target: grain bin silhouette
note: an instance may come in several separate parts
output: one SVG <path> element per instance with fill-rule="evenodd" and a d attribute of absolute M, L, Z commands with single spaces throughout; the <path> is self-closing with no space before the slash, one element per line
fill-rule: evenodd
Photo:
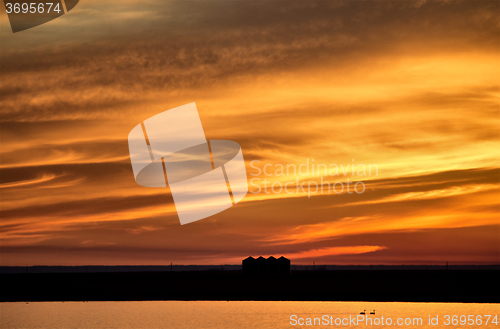
<path fill-rule="evenodd" d="M 282 256 L 277 259 L 275 257 L 271 256 L 267 259 L 261 256 L 256 259 L 250 256 L 242 261 L 242 267 L 244 276 L 249 277 L 284 277 L 290 275 L 290 267 L 291 263 L 290 260 Z"/>

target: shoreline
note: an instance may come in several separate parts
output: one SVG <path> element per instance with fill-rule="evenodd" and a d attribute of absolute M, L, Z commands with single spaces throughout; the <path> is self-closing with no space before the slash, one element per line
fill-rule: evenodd
<path fill-rule="evenodd" d="M 366 271 L 346 270 L 340 271 L 312 270 L 307 271 L 292 271 L 289 277 L 245 277 L 241 271 L 138 272 L 90 273 L 43 273 L 1 274 L 2 292 L 0 302 L 30 302 L 139 301 L 165 301 L 169 300 L 188 301 L 278 301 L 399 302 L 496 303 L 500 302 L 494 291 L 497 286 L 498 270 L 492 270 L 431 270 Z"/>

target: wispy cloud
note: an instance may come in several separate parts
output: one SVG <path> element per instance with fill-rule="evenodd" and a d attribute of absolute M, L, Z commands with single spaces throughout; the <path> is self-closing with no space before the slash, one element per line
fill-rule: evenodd
<path fill-rule="evenodd" d="M 234 261 L 249 254 L 284 254 L 304 262 L 323 253 L 323 259 L 363 262 L 368 259 L 390 262 L 438 260 L 441 255 L 452 258 L 444 240 L 461 250 L 460 261 L 495 261 L 500 253 L 493 233 L 498 231 L 498 157 L 500 120 L 498 114 L 500 65 L 498 61 L 499 1 L 398 1 L 368 2 L 346 1 L 233 2 L 191 1 L 148 1 L 147 6 L 130 1 L 89 1 L 82 2 L 69 14 L 53 22 L 13 35 L 3 12 L 0 27 L 2 33 L 0 97 L 1 146 L 0 155 L 1 212 L 2 264 L 24 264 L 39 260 L 38 253 L 46 253 L 45 263 L 71 262 L 68 251 L 79 253 L 81 261 L 136 263 L 141 261 L 155 263 L 171 259 L 185 263 Z M 301 165 L 310 158 L 317 164 L 377 164 L 379 174 L 363 178 L 367 187 L 364 194 L 321 194 L 308 198 L 304 193 L 250 194 L 239 205 L 201 222 L 179 227 L 169 189 L 148 189 L 135 184 L 128 156 L 127 135 L 133 126 L 154 114 L 195 100 L 208 139 L 235 139 L 242 147 L 249 174 L 254 172 L 249 163 Z M 430 247 L 405 246 L 397 241 L 408 235 Z M 270 183 L 296 180 L 293 175 L 269 177 Z M 300 177 L 300 181 L 321 179 L 318 173 Z M 343 181 L 356 178 L 349 174 L 326 179 Z M 453 244 L 459 237 L 469 249 Z"/>

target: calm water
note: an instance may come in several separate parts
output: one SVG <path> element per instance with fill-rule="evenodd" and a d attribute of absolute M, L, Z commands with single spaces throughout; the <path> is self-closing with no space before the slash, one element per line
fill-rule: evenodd
<path fill-rule="evenodd" d="M 439 323 L 438 327 L 447 328 L 500 328 L 498 324 L 492 323 L 494 316 L 500 321 L 500 304 L 415 303 L 328 302 L 260 302 L 250 301 L 236 302 L 214 301 L 149 301 L 145 302 L 68 302 L 12 303 L 0 303 L 0 324 L 1 328 L 137 328 L 264 328 L 297 328 L 301 325 L 291 325 L 290 315 L 296 315 L 297 323 L 301 317 L 305 322 L 309 318 L 321 318 L 324 314 L 340 322 L 342 318 L 357 317 L 361 311 L 366 309 L 367 317 L 380 322 L 383 315 L 385 321 L 390 317 L 394 323 L 399 318 L 408 322 L 414 318 L 422 318 L 423 326 L 416 323 L 408 325 L 396 325 L 378 324 L 368 325 L 363 321 L 357 326 L 351 324 L 343 325 L 312 325 L 302 327 L 309 328 L 345 327 L 374 328 L 390 327 L 395 328 L 428 328 L 429 315 L 433 318 L 438 317 Z M 482 324 L 460 325 L 460 315 L 474 315 L 474 322 L 477 315 L 482 315 Z M 457 315 L 458 325 L 444 325 L 449 314 L 452 322 L 452 315 Z M 487 326 L 485 323 L 487 318 L 483 315 L 492 315 Z M 375 315 L 367 315 L 372 310 L 377 310 Z"/>

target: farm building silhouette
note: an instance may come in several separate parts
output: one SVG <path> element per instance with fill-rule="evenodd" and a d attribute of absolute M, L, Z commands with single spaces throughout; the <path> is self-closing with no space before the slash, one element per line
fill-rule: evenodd
<path fill-rule="evenodd" d="M 290 260 L 282 256 L 277 259 L 275 257 L 271 256 L 267 259 L 261 256 L 256 259 L 252 257 L 249 257 L 243 260 L 242 263 L 243 272 L 244 276 L 256 276 L 260 277 L 265 276 L 290 276 Z"/>

